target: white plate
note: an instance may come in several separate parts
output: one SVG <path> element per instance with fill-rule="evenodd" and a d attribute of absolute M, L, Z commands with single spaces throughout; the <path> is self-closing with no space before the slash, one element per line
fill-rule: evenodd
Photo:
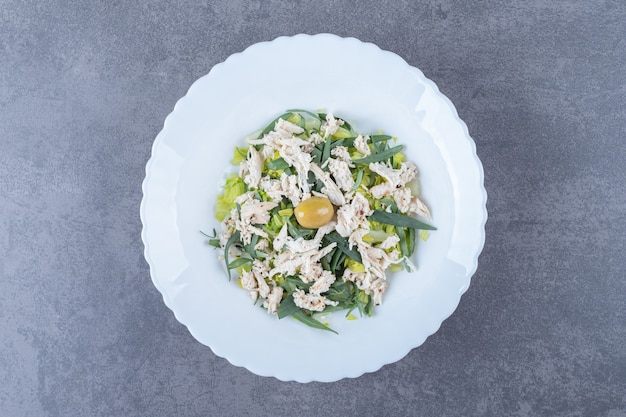
<path fill-rule="evenodd" d="M 162 293 L 165 303 L 198 341 L 210 347 L 214 353 L 259 375 L 298 381 L 332 381 L 378 370 L 381 366 L 399 360 L 437 330 L 445 318 L 452 314 L 470 283 L 484 240 L 484 226 L 487 216 L 482 167 L 467 129 L 449 100 L 439 92 L 435 84 L 396 55 L 359 40 L 326 34 L 313 36 L 299 35 L 256 44 L 213 67 L 209 74 L 196 81 L 167 118 L 164 127 L 156 139 L 146 171 L 141 208 L 142 236 L 154 286 Z M 432 222 L 438 229 L 427 242 L 419 242 L 414 260 L 420 269 L 415 273 L 391 273 L 389 289 L 373 317 L 347 321 L 342 313 L 331 314 L 329 321 L 339 334 L 311 329 L 289 318 L 279 320 L 252 303 L 246 292 L 227 279 L 225 269 L 199 231 L 210 231 L 219 224 L 214 219 L 214 203 L 236 144 L 288 108 L 325 109 L 350 121 L 357 131 L 367 133 L 380 131 L 397 136 L 406 147 L 407 158 L 415 162 L 420 170 L 422 196 L 433 215 Z"/>

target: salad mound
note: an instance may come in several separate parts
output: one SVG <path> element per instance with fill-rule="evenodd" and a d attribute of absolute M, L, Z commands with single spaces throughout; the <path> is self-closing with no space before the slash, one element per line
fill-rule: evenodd
<path fill-rule="evenodd" d="M 433 227 L 415 218 L 431 218 L 426 205 L 420 200 L 416 166 L 405 158 L 402 145 L 396 145 L 396 138 L 384 134 L 359 135 L 348 122 L 332 115 L 301 110 L 289 110 L 274 120 L 257 135 L 247 140 L 247 146 L 235 148 L 232 164 L 239 166 L 239 173 L 229 175 L 217 200 L 216 217 L 221 223 L 221 231 L 213 235 L 208 243 L 220 249 L 230 280 L 232 270 L 237 271 L 239 285 L 270 313 L 282 318 L 290 316 L 312 327 L 334 331 L 318 320 L 321 314 L 345 309 L 347 319 L 356 319 L 352 312 L 371 317 L 374 305 L 379 305 L 388 286 L 386 271 L 415 270 L 410 258 L 416 248 L 416 235 L 425 240 Z"/>

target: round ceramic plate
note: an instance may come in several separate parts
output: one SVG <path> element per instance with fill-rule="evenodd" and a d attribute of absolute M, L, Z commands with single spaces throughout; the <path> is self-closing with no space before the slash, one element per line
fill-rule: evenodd
<path fill-rule="evenodd" d="M 443 320 L 451 315 L 469 284 L 484 242 L 484 227 L 487 216 L 482 167 L 467 129 L 449 100 L 421 72 L 396 55 L 355 39 L 325 34 L 313 36 L 299 35 L 256 44 L 218 64 L 205 76 L 196 81 L 167 118 L 154 143 L 143 187 L 144 194 L 141 206 L 142 236 L 154 286 L 162 293 L 165 302 L 196 339 L 233 364 L 247 368 L 255 374 L 297 381 L 333 381 L 374 371 L 405 356 L 439 328 Z M 290 318 L 280 320 L 253 304 L 246 291 L 240 289 L 235 280 L 228 280 L 225 268 L 200 232 L 219 227 L 214 215 L 216 196 L 230 166 L 234 146 L 244 144 L 244 138 L 261 128 L 286 109 L 325 110 L 348 120 L 358 132 L 392 134 L 405 146 L 406 157 L 418 165 L 423 199 L 432 212 L 432 224 L 438 228 L 426 242 L 419 241 L 413 260 L 418 271 L 391 273 L 383 304 L 375 308 L 373 316 L 348 321 L 342 312 L 331 314 L 326 319 L 339 334 L 312 329 Z"/>

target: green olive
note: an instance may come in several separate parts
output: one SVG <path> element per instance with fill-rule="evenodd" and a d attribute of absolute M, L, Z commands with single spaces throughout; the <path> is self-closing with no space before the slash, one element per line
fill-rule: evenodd
<path fill-rule="evenodd" d="M 318 228 L 328 223 L 333 217 L 334 213 L 334 209 L 328 198 L 315 196 L 302 201 L 294 210 L 297 221 L 302 227 L 314 229 Z"/>

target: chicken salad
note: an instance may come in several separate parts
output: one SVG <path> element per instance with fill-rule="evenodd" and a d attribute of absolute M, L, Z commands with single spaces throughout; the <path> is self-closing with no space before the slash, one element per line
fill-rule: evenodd
<path fill-rule="evenodd" d="M 374 306 L 381 304 L 388 285 L 388 271 L 416 269 L 410 259 L 415 250 L 417 238 L 427 239 L 427 232 L 436 228 L 418 219 L 430 220 L 429 209 L 420 199 L 417 166 L 405 159 L 404 146 L 396 144 L 397 138 L 382 134 L 363 135 L 356 132 L 349 122 L 331 114 L 301 110 L 287 110 L 256 135 L 247 139 L 246 146 L 235 148 L 232 162 L 240 169 L 228 176 L 217 201 L 215 214 L 221 230 L 210 237 L 209 243 L 220 250 L 219 255 L 224 260 L 230 279 L 232 270 L 237 272 L 239 285 L 269 313 L 282 318 L 290 316 L 314 328 L 335 331 L 319 320 L 321 314 L 344 310 L 348 319 L 355 319 L 354 311 L 371 317 Z"/>

